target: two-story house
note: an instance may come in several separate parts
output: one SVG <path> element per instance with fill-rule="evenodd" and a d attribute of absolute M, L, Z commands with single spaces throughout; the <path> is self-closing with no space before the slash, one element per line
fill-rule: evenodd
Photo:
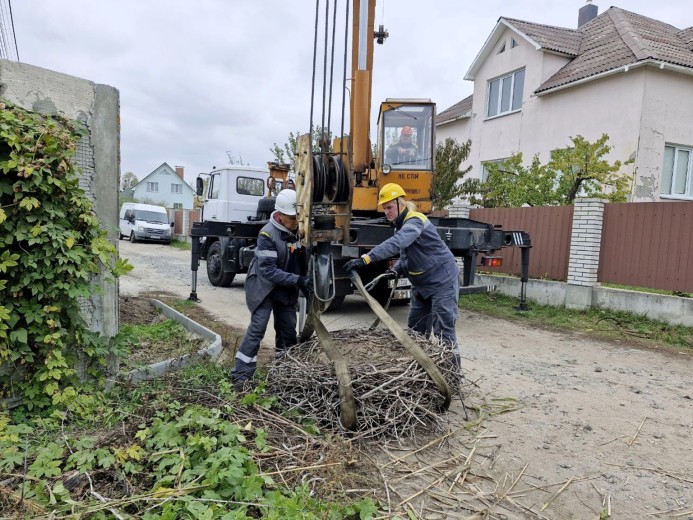
<path fill-rule="evenodd" d="M 156 204 L 172 209 L 193 209 L 194 191 L 184 180 L 184 168 L 180 166 L 175 166 L 175 171 L 165 162 L 164 162 L 133 187 L 132 192 L 133 199 L 137 201 Z"/>
<path fill-rule="evenodd" d="M 612 148 L 608 159 L 623 161 L 633 157 L 636 161 L 622 170 L 633 177 L 632 200 L 693 199 L 693 27 L 682 29 L 613 6 L 599 15 L 597 6 L 588 3 L 579 10 L 577 29 L 557 27 L 501 17 L 464 77 L 474 83 L 473 94 L 438 114 L 435 122 L 438 142 L 452 136 L 461 143 L 471 138 L 471 154 L 462 168 L 472 165 L 475 176 L 484 179 L 484 162 L 501 160 L 522 151 L 526 164 L 537 152 L 544 163 L 550 158 L 550 151 L 570 145 L 570 137 L 580 135 L 593 142 L 606 132 Z"/>

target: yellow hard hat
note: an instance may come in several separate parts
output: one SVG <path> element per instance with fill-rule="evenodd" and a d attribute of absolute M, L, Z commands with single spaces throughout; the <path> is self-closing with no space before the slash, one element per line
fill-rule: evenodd
<path fill-rule="evenodd" d="M 378 202 L 379 206 L 395 199 L 399 197 L 406 197 L 406 193 L 400 185 L 393 183 L 388 183 L 382 187 L 379 193 Z"/>

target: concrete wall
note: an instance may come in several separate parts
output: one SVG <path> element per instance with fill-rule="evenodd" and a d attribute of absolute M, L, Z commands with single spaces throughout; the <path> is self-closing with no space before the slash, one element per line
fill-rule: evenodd
<path fill-rule="evenodd" d="M 118 243 L 118 190 L 120 162 L 119 92 L 115 88 L 30 65 L 0 59 L 0 96 L 25 109 L 46 114 L 62 113 L 66 117 L 83 122 L 88 130 L 87 135 L 79 142 L 74 159 L 81 172 L 80 185 L 90 197 L 103 228 L 107 230 L 109 240 L 117 247 Z M 102 294 L 93 293 L 90 299 L 81 302 L 83 315 L 92 330 L 111 336 L 118 332 L 118 283 L 105 281 L 103 275 L 98 275 L 92 282 L 103 289 Z"/>
<path fill-rule="evenodd" d="M 693 327 L 693 299 L 680 297 L 600 287 L 592 287 L 589 306 L 631 313 L 677 325 Z M 527 284 L 527 299 L 545 305 L 571 307 L 571 296 L 568 283 L 544 280 L 530 279 Z M 519 298 L 521 285 L 519 278 L 495 275 L 477 274 L 475 278 L 475 285 L 495 285 L 498 291 L 506 295 Z"/>

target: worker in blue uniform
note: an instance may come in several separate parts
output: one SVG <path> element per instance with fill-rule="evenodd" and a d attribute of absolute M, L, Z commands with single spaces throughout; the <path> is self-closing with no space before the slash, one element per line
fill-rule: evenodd
<path fill-rule="evenodd" d="M 299 290 L 308 296 L 311 290 L 311 279 L 305 275 L 305 249 L 297 236 L 298 222 L 296 218 L 296 194 L 294 190 L 285 189 L 278 193 L 275 204 L 275 210 L 271 215 L 269 221 L 259 233 L 254 257 L 250 264 L 245 284 L 246 303 L 251 313 L 251 322 L 236 353 L 234 366 L 231 375 L 234 386 L 238 389 L 244 388 L 253 378 L 257 363 L 257 355 L 271 315 L 274 315 L 275 341 L 275 357 L 281 357 L 286 350 L 296 344 L 297 340 L 296 332 L 297 306 Z"/>
<path fill-rule="evenodd" d="M 378 201 L 388 219 L 397 230 L 394 235 L 357 259 L 351 260 L 344 265 L 346 270 L 360 269 L 373 262 L 387 259 L 399 254 L 399 258 L 390 272 L 392 278 L 407 276 L 412 285 L 410 311 L 408 317 L 408 328 L 427 337 L 433 334 L 452 346 L 459 367 L 459 351 L 455 327 L 458 313 L 459 283 L 459 268 L 452 253 L 440 237 L 435 227 L 426 216 L 416 210 L 415 205 L 406 199 L 406 194 L 402 187 L 394 183 L 388 183 L 380 189 Z"/>

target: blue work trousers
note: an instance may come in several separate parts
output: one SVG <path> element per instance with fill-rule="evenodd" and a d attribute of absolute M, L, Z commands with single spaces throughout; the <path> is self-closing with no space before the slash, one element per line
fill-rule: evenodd
<path fill-rule="evenodd" d="M 408 318 L 408 328 L 428 338 L 431 333 L 454 347 L 455 357 L 459 359 L 459 350 L 455 327 L 458 314 L 459 284 L 458 278 L 454 277 L 449 284 L 442 286 L 431 295 L 427 297 L 422 296 L 416 287 L 412 287 L 410 308 Z"/>
<path fill-rule="evenodd" d="M 252 379 L 257 365 L 257 355 L 272 312 L 274 316 L 275 342 L 275 357 L 279 357 L 287 349 L 295 345 L 297 341 L 296 331 L 297 313 L 297 306 L 283 303 L 274 299 L 270 295 L 264 299 L 251 315 L 251 322 L 236 353 L 234 367 L 231 373 L 233 382 L 240 382 Z"/>

